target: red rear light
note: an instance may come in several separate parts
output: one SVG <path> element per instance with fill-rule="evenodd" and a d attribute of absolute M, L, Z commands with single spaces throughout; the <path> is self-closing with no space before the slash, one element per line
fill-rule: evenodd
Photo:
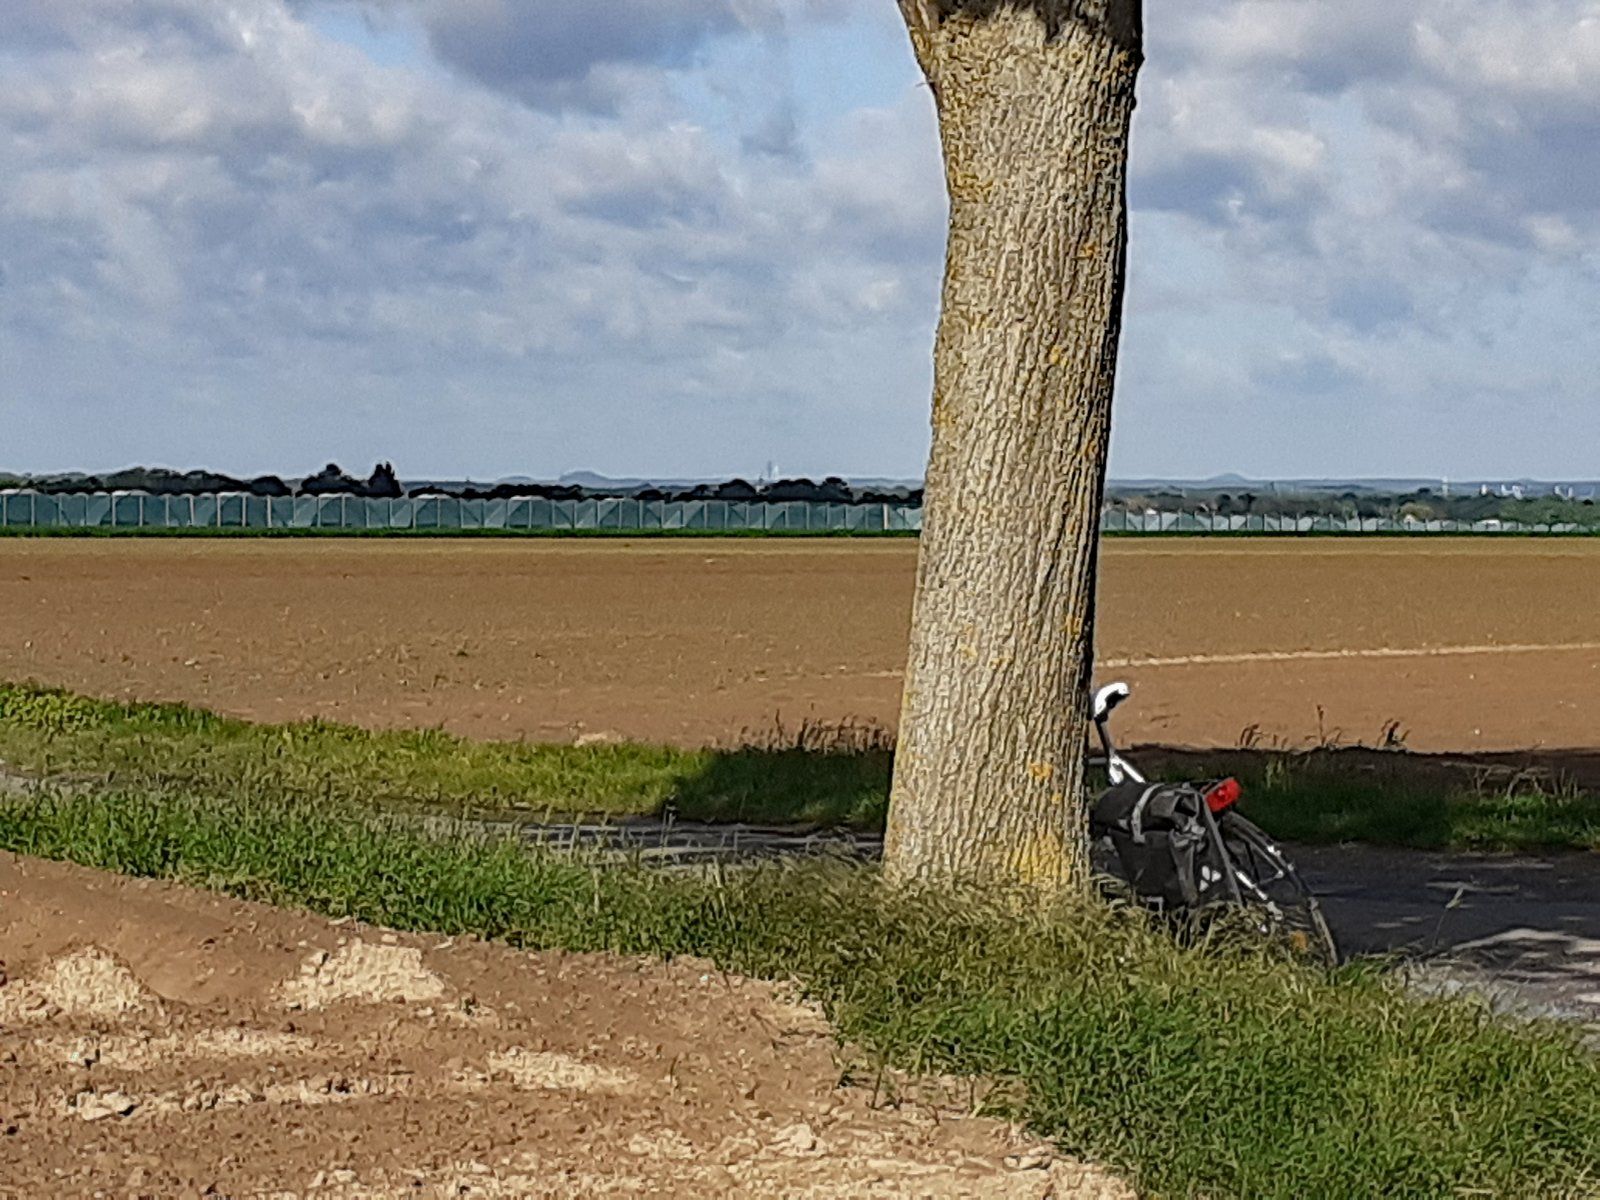
<path fill-rule="evenodd" d="M 1214 813 L 1220 813 L 1235 805 L 1242 796 L 1242 787 L 1236 778 L 1227 778 L 1216 783 L 1206 792 L 1205 797 L 1208 808 Z"/>

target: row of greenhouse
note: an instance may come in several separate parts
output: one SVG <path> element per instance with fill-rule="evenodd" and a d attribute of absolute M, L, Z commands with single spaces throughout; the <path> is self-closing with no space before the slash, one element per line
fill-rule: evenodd
<path fill-rule="evenodd" d="M 470 499 L 442 496 L 376 498 L 342 495 L 272 497 L 243 493 L 168 495 L 133 492 L 53 495 L 24 490 L 0 491 L 0 528 L 54 530 L 168 530 L 493 531 L 560 532 L 564 531 L 915 532 L 922 527 L 920 504 L 601 498 L 564 500 L 529 497 Z M 1108 510 L 1102 515 L 1102 529 L 1109 533 L 1578 533 L 1586 530 L 1575 524 L 1532 525 L 1503 520 L 1464 521 L 1347 517 Z"/>

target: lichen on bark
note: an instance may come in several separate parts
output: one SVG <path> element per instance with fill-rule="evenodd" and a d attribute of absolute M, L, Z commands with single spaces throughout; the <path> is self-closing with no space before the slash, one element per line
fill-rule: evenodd
<path fill-rule="evenodd" d="M 891 876 L 928 882 L 965 876 L 1060 886 L 1081 877 L 1087 851 L 1081 787 L 1093 622 L 1097 519 L 1103 484 L 1124 277 L 1127 137 L 1140 58 L 1138 0 L 899 0 L 938 108 L 950 204 L 950 238 L 935 366 L 933 433 L 916 604 L 886 849 Z"/>

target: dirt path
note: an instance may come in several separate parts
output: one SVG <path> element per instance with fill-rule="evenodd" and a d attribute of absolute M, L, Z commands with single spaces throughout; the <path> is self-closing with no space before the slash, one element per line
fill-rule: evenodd
<path fill-rule="evenodd" d="M 251 719 L 334 718 L 374 727 L 441 727 L 472 737 L 568 740 L 599 734 L 686 744 L 718 743 L 808 719 L 896 723 L 917 550 L 913 542 L 708 541 L 666 542 L 104 541 L 0 541 L 0 679 L 33 679 L 120 698 L 185 700 Z M 1231 746 L 1252 726 L 1260 744 L 1302 745 L 1326 735 L 1373 743 L 1392 719 L 1408 731 L 1412 748 L 1455 752 L 1596 747 L 1592 700 L 1600 693 L 1600 626 L 1583 598 L 1600 592 L 1600 540 L 1114 540 L 1104 547 L 1097 638 L 1103 668 L 1135 683 L 1123 737 L 1172 745 Z"/>
<path fill-rule="evenodd" d="M 817 1016 L 769 986 L 724 976 L 706 964 L 525 953 L 475 942 L 406 937 L 73 867 L 0 855 L 0 1196 L 555 1196 L 1126 1197 L 1120 1184 L 1074 1163 L 1055 1162 L 1002 1125 L 914 1108 L 874 1109 L 866 1092 L 840 1088 L 836 1046 Z"/>

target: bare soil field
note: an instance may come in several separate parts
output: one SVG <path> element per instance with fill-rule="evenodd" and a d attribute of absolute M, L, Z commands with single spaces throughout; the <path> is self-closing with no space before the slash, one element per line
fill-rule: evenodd
<path fill-rule="evenodd" d="M 839 1050 L 819 1016 L 772 986 L 723 975 L 708 964 L 524 953 L 495 945 L 404 936 L 62 865 L 0 857 L 0 1196 L 689 1196 L 1076 1197 L 1121 1200 L 1132 1193 L 1105 1173 L 1054 1157 L 1000 1124 L 914 1104 L 875 1107 L 867 1090 L 840 1086 Z"/>
<path fill-rule="evenodd" d="M 564 740 L 625 737 L 690 745 L 728 742 L 806 721 L 895 723 L 917 550 L 911 541 L 11 541 L 0 542 L 0 677 L 56 684 L 111 697 L 181 700 L 264 721 L 319 716 L 374 727 L 439 727 L 474 737 Z M 1100 602 L 1099 675 L 1127 677 L 1138 690 L 1124 727 L 1129 737 L 1175 745 L 1227 746 L 1251 729 L 1261 745 L 1378 740 L 1387 722 L 1398 722 L 1415 750 L 1595 749 L 1600 681 L 1600 541 L 1429 538 L 1412 540 L 1116 540 L 1106 543 Z"/>

